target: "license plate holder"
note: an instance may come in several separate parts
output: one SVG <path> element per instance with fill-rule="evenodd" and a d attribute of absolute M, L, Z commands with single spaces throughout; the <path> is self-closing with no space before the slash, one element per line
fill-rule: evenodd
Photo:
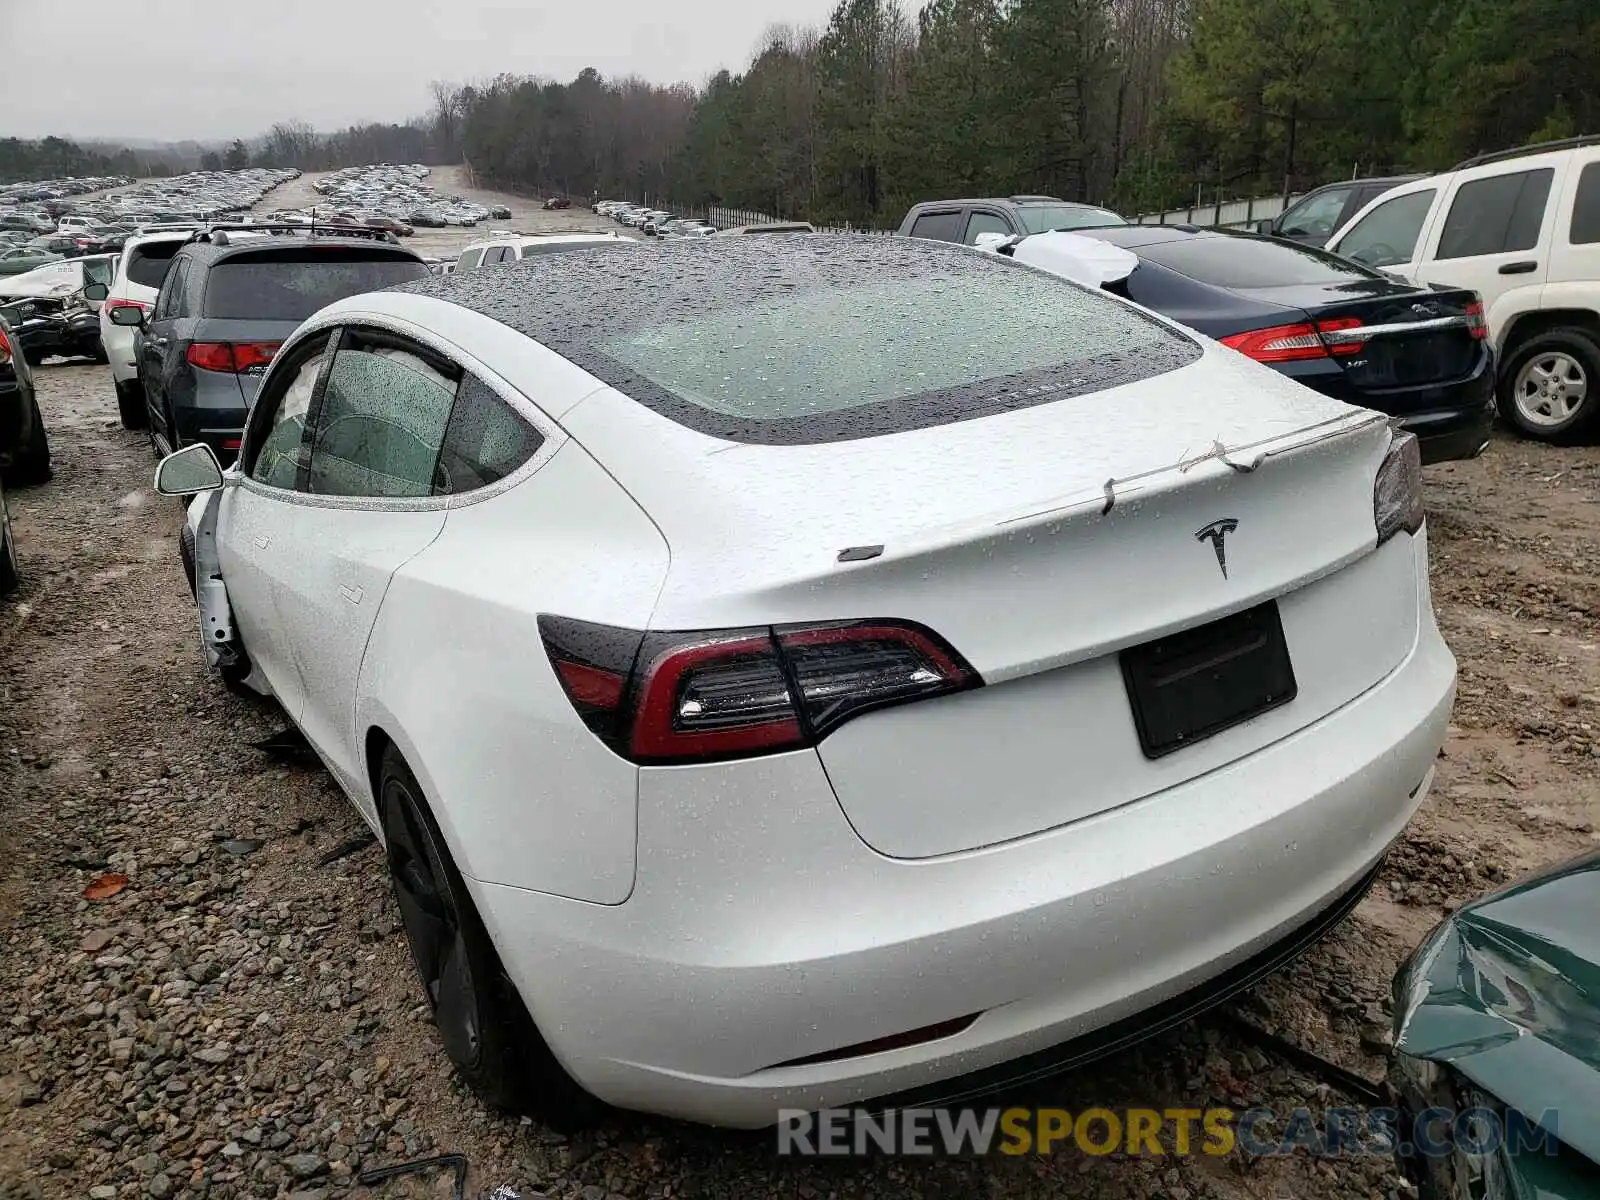
<path fill-rule="evenodd" d="M 1158 759 L 1292 701 L 1298 691 L 1276 601 L 1269 601 L 1245 611 L 1122 651 L 1119 659 L 1141 747 L 1146 758 Z"/>

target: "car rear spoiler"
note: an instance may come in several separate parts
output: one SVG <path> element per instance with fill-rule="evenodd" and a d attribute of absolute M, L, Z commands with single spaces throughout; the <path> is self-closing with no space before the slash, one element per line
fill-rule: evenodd
<path fill-rule="evenodd" d="M 227 247 L 230 232 L 278 235 L 290 234 L 308 237 L 319 236 L 342 239 L 353 238 L 384 242 L 393 245 L 400 245 L 399 239 L 385 230 L 361 226 L 332 223 L 317 226 L 313 218 L 312 223 L 306 224 L 265 222 L 261 223 L 234 222 L 209 224 L 195 231 L 188 239 L 188 243 L 206 243 Z"/>

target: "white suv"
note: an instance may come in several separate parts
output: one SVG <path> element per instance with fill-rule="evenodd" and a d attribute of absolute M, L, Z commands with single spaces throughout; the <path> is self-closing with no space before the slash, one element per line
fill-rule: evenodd
<path fill-rule="evenodd" d="M 134 352 L 134 328 L 113 324 L 110 311 L 117 306 L 136 306 L 148 313 L 154 302 L 167 269 L 178 248 L 188 240 L 194 230 L 185 228 L 130 237 L 126 242 L 106 299 L 100 307 L 101 338 L 109 361 L 114 382 L 120 419 L 124 428 L 142 428 L 148 420 L 144 397 L 140 388 Z"/>
<path fill-rule="evenodd" d="M 1591 136 L 1514 149 L 1468 160 L 1450 172 L 1403 184 L 1368 204 L 1328 241 L 1327 249 L 1421 284 L 1440 284 L 1475 289 L 1483 299 L 1489 334 L 1499 356 L 1499 407 L 1502 418 L 1530 437 L 1557 442 L 1581 441 L 1600 431 L 1600 137 Z"/>
<path fill-rule="evenodd" d="M 538 235 L 507 234 L 496 236 L 493 240 L 471 244 L 463 249 L 451 273 L 462 273 L 498 263 L 519 261 L 523 258 L 541 254 L 619 245 L 637 245 L 636 240 L 610 231 L 554 233 Z"/>

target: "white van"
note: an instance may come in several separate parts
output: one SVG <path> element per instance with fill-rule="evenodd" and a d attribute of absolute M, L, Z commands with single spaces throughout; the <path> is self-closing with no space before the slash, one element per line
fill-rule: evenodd
<path fill-rule="evenodd" d="M 1448 172 L 1398 186 L 1362 208 L 1328 241 L 1326 249 L 1420 284 L 1443 284 L 1474 289 L 1482 296 L 1489 335 L 1499 355 L 1498 399 L 1501 417 L 1529 437 L 1556 442 L 1574 442 L 1600 435 L 1600 135 L 1517 148 L 1470 159 Z"/>

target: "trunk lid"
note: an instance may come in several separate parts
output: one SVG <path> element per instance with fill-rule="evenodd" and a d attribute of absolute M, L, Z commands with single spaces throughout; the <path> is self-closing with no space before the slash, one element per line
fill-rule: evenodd
<path fill-rule="evenodd" d="M 1151 381 L 983 419 L 830 445 L 764 446 L 727 443 L 692 433 L 606 389 L 571 410 L 562 423 L 656 519 L 671 547 L 671 566 L 650 625 L 656 629 L 704 629 L 852 618 L 895 618 L 919 622 L 946 638 L 985 679 L 986 688 L 863 715 L 828 735 L 818 749 L 850 822 L 867 842 L 889 856 L 925 857 L 1003 841 L 1084 817 L 1200 774 L 1315 720 L 1393 670 L 1415 637 L 1416 581 L 1410 553 L 1374 565 L 1373 482 L 1389 438 L 1384 418 L 1315 394 L 1265 368 L 1215 348 L 1197 362 Z M 1142 754 L 1117 652 L 1282 597 L 1336 574 L 1351 580 L 1282 612 L 1300 694 L 1290 703 L 1153 762 Z M 839 562 L 842 550 L 882 547 L 863 561 Z M 1317 622 L 1352 638 L 1306 636 Z"/>
<path fill-rule="evenodd" d="M 1484 339 L 1475 335 L 1467 307 L 1478 302 L 1476 293 L 1465 289 L 1431 291 L 1384 280 L 1240 289 L 1241 296 L 1297 309 L 1319 324 L 1360 322 L 1323 335 L 1352 386 L 1364 391 L 1382 391 L 1451 382 L 1472 375 L 1484 350 Z"/>

